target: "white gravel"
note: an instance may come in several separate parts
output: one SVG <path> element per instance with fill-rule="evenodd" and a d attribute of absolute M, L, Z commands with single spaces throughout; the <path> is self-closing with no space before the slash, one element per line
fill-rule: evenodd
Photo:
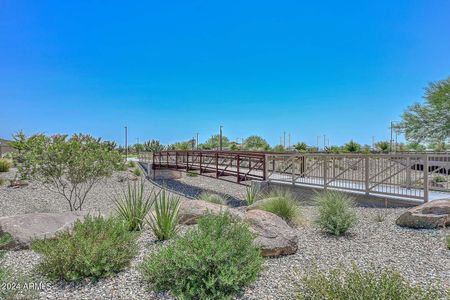
<path fill-rule="evenodd" d="M 315 268 L 326 270 L 340 264 L 350 266 L 354 263 L 363 268 L 370 267 L 378 269 L 389 268 L 399 271 L 412 283 L 423 284 L 431 281 L 443 290 L 450 289 L 450 250 L 446 249 L 445 237 L 447 232 L 443 230 L 418 230 L 401 228 L 395 225 L 395 220 L 405 209 L 357 208 L 358 224 L 352 228 L 347 236 L 337 238 L 324 234 L 316 228 L 312 221 L 316 212 L 313 206 L 304 206 L 303 214 L 307 220 L 304 226 L 297 228 L 299 239 L 299 251 L 294 255 L 264 260 L 264 270 L 256 282 L 244 290 L 236 299 L 294 299 L 299 280 L 302 276 Z M 149 291 L 137 268 L 143 258 L 153 251 L 157 250 L 160 244 L 156 244 L 153 234 L 146 229 L 139 240 L 140 254 L 133 261 L 131 267 L 110 278 L 103 279 L 96 283 L 65 284 L 61 282 L 48 284 L 39 294 L 39 299 L 171 299 L 170 296 Z M 16 189 L 0 186 L 0 216 L 32 212 L 51 212 L 66 211 L 68 207 L 62 198 L 45 190 L 36 183 L 27 187 Z M 211 190 L 229 195 L 235 199 L 242 199 L 246 188 L 236 184 L 199 176 L 197 177 L 185 177 L 177 181 L 165 182 L 165 185 L 190 197 L 203 190 Z M 93 190 L 86 203 L 85 209 L 99 209 L 105 212 L 112 212 L 111 196 L 125 184 L 118 182 L 119 177 L 129 173 L 120 172 Z M 40 256 L 29 250 L 9 252 L 6 258 L 6 265 L 16 272 L 33 275 L 36 281 L 45 281 L 42 277 L 33 273 L 33 267 L 39 262 Z M 379 213 L 385 216 L 384 222 L 378 222 L 374 219 Z M 14 170 L 0 176 L 12 178 Z"/>

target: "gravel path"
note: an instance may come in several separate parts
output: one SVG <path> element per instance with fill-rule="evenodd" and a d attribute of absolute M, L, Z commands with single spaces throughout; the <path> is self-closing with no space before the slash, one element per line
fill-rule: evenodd
<path fill-rule="evenodd" d="M 432 281 L 442 290 L 450 289 L 450 253 L 445 244 L 446 230 L 417 230 L 401 228 L 395 225 L 395 220 L 405 209 L 357 208 L 358 223 L 347 236 L 338 238 L 325 235 L 316 228 L 312 221 L 316 213 L 315 207 L 305 206 L 302 211 L 307 223 L 297 229 L 299 238 L 299 251 L 294 255 L 265 260 L 264 270 L 256 282 L 244 290 L 236 299 L 294 299 L 299 279 L 305 274 L 316 268 L 323 270 L 342 264 L 349 267 L 354 263 L 361 267 L 391 268 L 401 272 L 410 282 L 422 284 Z M 108 279 L 103 279 L 96 283 L 66 284 L 61 282 L 48 284 L 39 294 L 39 299 L 173 299 L 165 294 L 157 294 L 148 290 L 136 268 L 143 258 L 159 248 L 152 233 L 146 230 L 139 239 L 140 253 L 133 261 L 131 267 Z M 38 211 L 65 211 L 67 207 L 63 199 L 34 184 L 24 188 L 15 189 L 0 187 L 0 215 L 6 215 Z M 199 176 L 197 177 L 185 177 L 179 180 L 165 182 L 169 188 L 174 189 L 190 197 L 203 190 L 212 190 L 229 195 L 235 199 L 240 199 L 244 195 L 245 187 L 236 184 Z M 118 182 L 119 178 L 129 173 L 117 173 L 93 191 L 86 203 L 86 209 L 98 209 L 111 212 L 111 201 L 108 195 L 112 195 L 125 184 Z M 33 275 L 32 269 L 39 261 L 39 255 L 31 251 L 8 252 L 6 265 L 16 272 Z M 386 218 L 381 223 L 375 220 L 378 215 L 382 215 Z M 38 276 L 33 280 L 40 281 L 45 279 Z M 14 172 L 9 172 L 6 176 L 12 177 Z M 148 181 L 147 186 L 153 186 Z M 183 226 L 183 231 L 189 229 Z"/>

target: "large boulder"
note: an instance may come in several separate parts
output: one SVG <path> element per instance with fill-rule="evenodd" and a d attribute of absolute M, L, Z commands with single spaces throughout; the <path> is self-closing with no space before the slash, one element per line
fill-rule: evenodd
<path fill-rule="evenodd" d="M 250 231 L 256 236 L 254 244 L 261 249 L 262 256 L 271 257 L 294 254 L 298 248 L 298 238 L 295 231 L 281 218 L 272 213 L 256 209 L 254 209 L 246 212 L 244 220 L 249 226 Z"/>
<path fill-rule="evenodd" d="M 196 224 L 198 219 L 206 214 L 218 215 L 226 211 L 230 212 L 231 214 L 240 218 L 243 218 L 243 213 L 235 209 L 230 208 L 225 205 L 216 204 L 201 200 L 186 200 L 181 202 L 179 212 L 179 224 L 189 225 Z"/>
<path fill-rule="evenodd" d="M 403 213 L 396 221 L 397 225 L 406 227 L 415 228 L 436 228 L 450 226 L 450 200 L 435 200 L 412 208 Z"/>
<path fill-rule="evenodd" d="M 89 211 L 78 211 L 76 212 L 52 213 L 34 213 L 11 216 L 0 217 L 0 236 L 4 234 L 9 234 L 12 238 L 11 242 L 5 246 L 5 248 L 15 250 L 24 249 L 28 248 L 33 240 L 46 238 L 51 239 L 55 237 L 58 232 L 72 228 L 76 220 L 82 219 L 89 214 Z"/>

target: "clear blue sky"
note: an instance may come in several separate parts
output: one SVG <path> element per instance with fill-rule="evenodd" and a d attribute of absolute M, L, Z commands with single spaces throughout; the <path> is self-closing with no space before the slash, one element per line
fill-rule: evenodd
<path fill-rule="evenodd" d="M 254 134 L 263 135 L 272 144 L 278 144 L 283 131 L 291 133 L 293 142 L 302 140 L 315 145 L 317 135 L 327 134 L 331 144 L 341 144 L 352 138 L 361 143 L 371 143 L 373 135 L 377 140 L 389 138 L 389 121 L 400 119 L 401 112 L 413 102 L 420 101 L 427 82 L 446 78 L 450 73 L 450 1 L 205 1 L 72 1 L 35 1 L 1 0 L 0 8 L 0 137 L 8 138 L 20 129 L 29 135 L 36 132 L 55 133 L 86 132 L 123 143 L 123 125 L 129 125 L 130 141 L 156 138 L 165 143 L 189 139 L 199 132 L 201 141 L 218 131 L 219 124 L 224 126 L 224 134 L 234 139 Z"/>

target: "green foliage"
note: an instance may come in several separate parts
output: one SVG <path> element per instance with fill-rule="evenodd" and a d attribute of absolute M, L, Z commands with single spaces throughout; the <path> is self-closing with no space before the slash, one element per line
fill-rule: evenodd
<path fill-rule="evenodd" d="M 153 190 L 147 194 L 144 189 L 144 183 L 142 180 L 140 183 L 134 182 L 132 186 L 129 181 L 127 189 L 121 192 L 123 193 L 115 197 L 114 202 L 116 207 L 116 211 L 120 217 L 124 219 L 127 223 L 130 231 L 138 231 L 143 229 L 145 221 L 146 216 L 150 211 L 152 206 L 153 200 Z"/>
<path fill-rule="evenodd" d="M 32 245 L 32 249 L 39 253 L 44 257 L 37 269 L 45 274 L 51 279 L 63 279 L 67 281 L 79 281 L 85 278 L 89 278 L 96 280 L 100 278 L 109 276 L 120 271 L 124 268 L 128 266 L 131 260 L 138 253 L 137 238 L 136 233 L 128 231 L 128 224 L 119 219 L 113 218 L 94 217 L 88 216 L 83 221 L 77 221 L 74 226 L 71 232 L 67 231 L 58 233 L 56 240 L 37 240 Z"/>
<path fill-rule="evenodd" d="M 384 152 L 389 152 L 390 147 L 390 143 L 387 141 L 380 141 L 375 144 L 375 148 L 379 151 Z"/>
<path fill-rule="evenodd" d="M 385 221 L 386 216 L 382 211 L 381 213 L 380 211 L 376 213 L 374 220 L 379 223 L 381 223 Z"/>
<path fill-rule="evenodd" d="M 344 152 L 348 152 L 353 153 L 360 152 L 361 150 L 361 145 L 357 143 L 352 140 L 351 140 L 343 146 L 343 148 Z"/>
<path fill-rule="evenodd" d="M 140 177 L 142 174 L 142 172 L 140 168 L 138 167 L 137 167 L 133 170 L 133 174 L 136 176 Z"/>
<path fill-rule="evenodd" d="M 338 154 L 344 152 L 344 151 L 341 147 L 333 145 L 329 147 L 324 148 L 326 149 L 324 150 L 329 153 Z"/>
<path fill-rule="evenodd" d="M 426 100 L 424 104 L 417 103 L 411 106 L 404 112 L 402 125 L 405 131 L 405 135 L 408 141 L 418 142 L 443 143 L 450 141 L 450 120 L 448 113 L 450 110 L 450 76 L 447 79 L 430 83 L 426 89 L 425 100 Z"/>
<path fill-rule="evenodd" d="M 175 236 L 178 230 L 178 223 L 179 217 L 178 217 L 180 202 L 180 197 L 172 194 L 167 193 L 163 188 L 157 196 L 154 202 L 154 211 L 151 211 L 151 216 L 149 221 L 148 219 L 148 223 L 158 240 L 166 240 L 171 238 Z"/>
<path fill-rule="evenodd" d="M 151 140 L 144 142 L 144 150 L 148 152 L 160 152 L 165 150 L 165 147 L 159 142 L 161 141 L 155 140 Z"/>
<path fill-rule="evenodd" d="M 437 177 L 433 177 L 433 182 L 438 183 L 443 183 L 447 182 L 447 181 L 446 177 L 442 176 L 435 176 Z"/>
<path fill-rule="evenodd" d="M 116 150 L 118 146 L 116 142 L 114 141 L 105 141 L 103 142 L 110 151 L 115 150 Z"/>
<path fill-rule="evenodd" d="M 419 143 L 415 142 L 411 142 L 406 145 L 406 149 L 412 151 L 425 151 L 426 149 L 427 148 L 423 145 Z"/>
<path fill-rule="evenodd" d="M 203 145 L 202 143 L 202 148 L 206 150 L 217 149 L 221 148 L 220 147 L 220 135 L 212 135 Z M 230 142 L 228 138 L 225 136 L 223 136 L 222 139 L 222 144 L 223 148 L 229 147 Z"/>
<path fill-rule="evenodd" d="M 205 191 L 206 192 L 202 192 L 198 197 L 199 200 L 201 200 L 216 204 L 225 205 L 226 205 L 226 201 L 227 202 L 225 197 L 219 194 Z"/>
<path fill-rule="evenodd" d="M 443 142 L 438 142 L 434 143 L 430 143 L 428 146 L 428 148 L 434 151 L 442 152 L 448 150 L 449 148 L 449 146 Z"/>
<path fill-rule="evenodd" d="M 378 273 L 370 270 L 366 271 L 360 269 L 354 265 L 350 270 L 341 266 L 331 270 L 327 273 L 320 273 L 316 272 L 305 276 L 301 281 L 298 299 L 301 300 L 358 300 L 362 299 L 381 300 L 391 299 L 400 300 L 424 300 L 441 299 L 440 295 L 438 291 L 432 288 L 424 289 L 418 286 L 412 286 L 397 272 L 389 270 L 384 270 Z"/>
<path fill-rule="evenodd" d="M 129 161 L 128 160 L 127 165 L 129 168 L 132 168 L 136 167 L 136 163 L 133 161 Z"/>
<path fill-rule="evenodd" d="M 168 150 L 178 150 L 182 151 L 191 150 L 195 148 L 196 141 L 195 140 L 195 139 L 188 140 L 190 141 L 177 142 L 173 144 L 168 147 Z"/>
<path fill-rule="evenodd" d="M 309 147 L 306 143 L 302 142 L 300 142 L 292 146 L 298 151 L 301 152 L 307 152 L 309 148 Z"/>
<path fill-rule="evenodd" d="M 447 247 L 450 251 L 450 235 L 447 235 L 446 242 L 447 240 Z"/>
<path fill-rule="evenodd" d="M 187 171 L 186 174 L 188 177 L 197 177 L 198 175 L 199 174 L 193 171 Z"/>
<path fill-rule="evenodd" d="M 12 145 L 18 152 L 16 156 L 18 162 L 18 169 L 21 177 L 36 180 L 42 183 L 44 187 L 61 195 L 67 200 L 70 210 L 81 210 L 87 195 L 91 190 L 100 180 L 106 176 L 111 176 L 113 171 L 122 163 L 121 155 L 116 151 L 110 151 L 106 145 L 98 139 L 83 134 L 75 135 L 69 138 L 65 135 L 46 136 L 42 134 L 37 134 L 28 138 L 22 133 L 15 135 L 15 140 Z"/>
<path fill-rule="evenodd" d="M 259 136 L 255 135 L 254 135 L 245 139 L 243 142 L 244 149 L 249 150 L 253 150 L 266 151 L 270 149 L 270 146 L 268 142 L 263 138 Z"/>
<path fill-rule="evenodd" d="M 246 187 L 246 191 L 245 200 L 247 204 L 247 205 L 251 205 L 257 201 L 259 197 L 259 192 L 255 185 L 254 187 L 253 185 L 251 186 Z"/>
<path fill-rule="evenodd" d="M 0 172 L 8 172 L 11 167 L 11 165 L 12 165 L 10 161 L 6 159 L 0 159 Z"/>
<path fill-rule="evenodd" d="M 276 214 L 288 223 L 292 225 L 297 225 L 301 223 L 301 213 L 299 203 L 294 195 L 289 191 L 285 189 L 277 189 L 270 192 L 268 196 L 260 202 L 262 203 L 256 206 L 260 209 Z"/>
<path fill-rule="evenodd" d="M 275 152 L 277 152 L 281 153 L 286 152 L 286 150 L 283 145 L 276 145 L 272 150 Z"/>
<path fill-rule="evenodd" d="M 0 186 L 2 186 L 4 184 L 5 180 L 4 178 L 0 177 Z"/>
<path fill-rule="evenodd" d="M 255 280 L 262 268 L 262 259 L 260 255 L 260 250 L 253 246 L 253 237 L 246 225 L 226 212 L 225 214 L 217 216 L 205 216 L 199 219 L 197 228 L 193 229 L 158 252 L 148 257 L 144 262 L 142 266 L 143 273 L 147 281 L 158 291 L 169 291 L 179 299 L 230 299 L 244 287 Z"/>
<path fill-rule="evenodd" d="M 335 191 L 325 191 L 315 195 L 314 199 L 317 205 L 318 211 L 318 215 L 316 222 L 323 230 L 331 234 L 338 236 L 343 234 L 354 225 L 357 219 L 354 210 L 354 200 L 349 196 L 347 194 Z"/>

